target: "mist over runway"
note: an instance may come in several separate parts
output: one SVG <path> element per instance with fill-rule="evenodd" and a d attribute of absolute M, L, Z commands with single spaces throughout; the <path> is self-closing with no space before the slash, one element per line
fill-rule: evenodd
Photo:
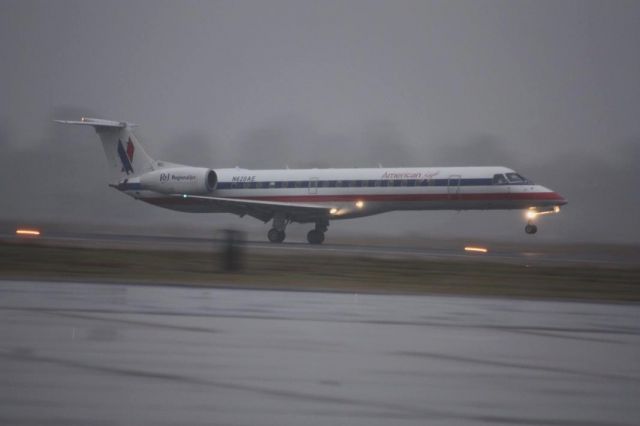
<path fill-rule="evenodd" d="M 327 293 L 235 290 L 16 281 L 0 281 L 0 374 L 5 384 L 0 390 L 0 421 L 5 424 L 37 425 L 48 424 L 140 424 L 309 425 L 468 424 L 593 425 L 598 424 L 633 425 L 639 416 L 640 336 L 638 305 L 532 301 L 486 298 L 391 296 Z"/>

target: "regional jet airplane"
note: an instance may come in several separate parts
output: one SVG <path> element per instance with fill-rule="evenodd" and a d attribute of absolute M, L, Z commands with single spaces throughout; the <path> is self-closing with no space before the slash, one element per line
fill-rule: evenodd
<path fill-rule="evenodd" d="M 539 215 L 558 212 L 567 201 L 554 191 L 532 182 L 508 167 L 442 167 L 252 170 L 237 168 L 212 169 L 188 166 L 153 160 L 144 150 L 132 132 L 134 124 L 91 118 L 83 118 L 79 121 L 55 120 L 59 123 L 92 126 L 101 139 L 111 173 L 110 186 L 136 199 L 158 206 L 179 211 L 198 213 L 232 213 L 241 217 L 247 215 L 272 224 L 267 237 L 273 243 L 284 242 L 286 225 L 294 222 L 315 224 L 306 237 L 310 244 L 321 244 L 330 222 L 334 220 L 354 218 L 401 210 L 461 210 L 524 209 L 529 220 L 524 230 L 529 234 L 535 234 L 538 230 L 533 220 Z"/>

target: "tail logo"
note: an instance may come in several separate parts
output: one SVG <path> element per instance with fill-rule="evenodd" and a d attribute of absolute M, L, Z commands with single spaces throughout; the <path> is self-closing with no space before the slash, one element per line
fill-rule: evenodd
<path fill-rule="evenodd" d="M 133 156 L 135 149 L 130 137 L 127 143 L 126 152 L 121 140 L 118 140 L 118 144 L 117 151 L 122 164 L 122 168 L 121 171 L 127 173 L 127 175 L 134 172 L 132 165 Z"/>

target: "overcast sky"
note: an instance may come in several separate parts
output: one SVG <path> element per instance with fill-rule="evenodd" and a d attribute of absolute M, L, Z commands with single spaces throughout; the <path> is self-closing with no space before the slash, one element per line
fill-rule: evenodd
<path fill-rule="evenodd" d="M 265 232 L 269 227 L 251 219 L 235 219 L 229 215 L 190 215 L 166 211 L 131 200 L 106 186 L 106 164 L 96 135 L 88 129 L 53 126 L 51 118 L 76 118 L 82 115 L 132 121 L 141 124 L 138 135 L 150 154 L 162 159 L 213 167 L 245 166 L 255 168 L 331 166 L 505 165 L 563 194 L 570 202 L 560 215 L 542 219 L 537 241 L 597 241 L 640 242 L 640 171 L 640 2 L 634 1 L 300 1 L 0 1 L 0 221 L 28 223 L 42 220 L 135 226 L 188 224 L 206 229 L 229 225 Z M 392 214 L 333 224 L 329 232 L 500 238 L 529 241 L 520 212 L 417 212 Z"/>

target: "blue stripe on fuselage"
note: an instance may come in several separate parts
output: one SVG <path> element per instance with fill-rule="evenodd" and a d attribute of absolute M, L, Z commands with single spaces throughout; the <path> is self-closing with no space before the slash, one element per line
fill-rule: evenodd
<path fill-rule="evenodd" d="M 447 187 L 450 183 L 450 179 L 417 180 L 416 179 L 404 180 L 397 179 L 393 180 L 325 180 L 313 181 L 320 188 L 337 188 L 370 187 L 427 187 L 431 186 L 435 187 L 442 186 Z M 258 189 L 309 188 L 309 180 L 303 181 L 267 181 L 245 182 L 218 182 L 217 189 Z M 493 185 L 493 178 L 464 178 L 460 180 L 459 186 L 489 186 Z M 453 186 L 457 186 L 453 178 L 451 182 Z M 515 182 L 510 185 L 518 185 Z"/>

